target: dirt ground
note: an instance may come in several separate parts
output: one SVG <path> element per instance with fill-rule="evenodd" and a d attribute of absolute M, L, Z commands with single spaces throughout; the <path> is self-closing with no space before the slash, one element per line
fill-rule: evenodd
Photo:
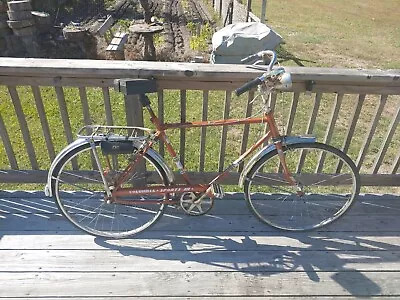
<path fill-rule="evenodd" d="M 162 61 L 189 61 L 195 54 L 190 48 L 189 42 L 191 34 L 187 27 L 188 23 L 200 24 L 213 23 L 212 19 L 206 7 L 201 0 L 166 0 L 158 1 L 154 0 L 151 5 L 153 8 L 153 15 L 162 22 L 164 29 L 157 37 L 155 41 L 156 52 L 157 60 Z M 125 48 L 125 58 L 128 60 L 143 59 L 143 38 L 137 35 L 131 34 L 128 43 Z M 142 8 L 138 7 L 140 14 Z M 129 17 L 129 14 L 122 17 Z"/>
<path fill-rule="evenodd" d="M 37 40 L 40 50 L 38 57 L 53 58 L 117 59 L 105 49 L 112 38 L 109 31 L 105 36 L 96 35 L 96 30 L 104 21 L 108 15 L 112 15 L 115 21 L 112 31 L 118 31 L 119 24 L 124 24 L 122 31 L 128 32 L 129 24 L 143 22 L 144 12 L 138 0 L 117 0 L 113 7 L 104 7 L 96 11 L 90 11 L 90 7 L 80 8 L 68 13 L 58 14 L 54 26 L 50 32 L 39 34 Z M 190 49 L 189 43 L 191 34 L 187 28 L 187 23 L 198 24 L 213 23 L 206 5 L 200 0 L 148 0 L 152 15 L 163 25 L 163 31 L 155 36 L 154 43 L 156 50 L 156 59 L 160 61 L 188 61 L 197 54 Z M 140 35 L 129 33 L 128 41 L 125 45 L 124 55 L 126 60 L 143 60 L 144 37 Z M 87 35 L 83 40 L 79 41 L 64 40 L 62 28 L 71 23 L 87 28 Z M 29 53 L 22 51 L 20 46 L 16 51 L 7 51 L 3 56 L 29 57 Z"/>

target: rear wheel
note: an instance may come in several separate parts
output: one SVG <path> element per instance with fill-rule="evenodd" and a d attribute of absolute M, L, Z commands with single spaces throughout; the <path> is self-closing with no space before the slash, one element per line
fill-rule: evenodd
<path fill-rule="evenodd" d="M 90 144 L 86 144 L 68 153 L 56 167 L 52 177 L 53 194 L 57 204 L 63 215 L 76 226 L 86 232 L 93 235 L 111 238 L 125 238 L 141 232 L 157 222 L 162 215 L 165 208 L 163 201 L 167 196 L 141 195 L 122 199 L 133 202 L 128 206 L 107 201 L 105 190 L 101 174 L 102 170 L 111 191 L 117 178 L 133 158 L 134 154 L 120 154 L 104 155 L 100 148 L 100 142 L 96 142 L 95 147 L 101 166 L 100 170 L 97 164 Z M 146 153 L 143 158 L 133 166 L 132 174 L 120 187 L 130 187 L 134 186 L 138 188 L 150 187 L 156 185 L 168 185 L 168 180 L 162 168 Z"/>
<path fill-rule="evenodd" d="M 277 150 L 275 150 L 262 157 L 251 169 L 247 174 L 244 187 L 246 200 L 251 211 L 262 221 L 274 227 L 285 230 L 300 231 L 315 229 L 331 223 L 336 220 L 348 210 L 358 194 L 360 187 L 358 171 L 350 158 L 341 151 L 328 145 L 317 143 L 305 143 L 301 144 L 288 145 L 283 149 L 287 165 L 297 184 L 291 186 L 284 177 Z"/>

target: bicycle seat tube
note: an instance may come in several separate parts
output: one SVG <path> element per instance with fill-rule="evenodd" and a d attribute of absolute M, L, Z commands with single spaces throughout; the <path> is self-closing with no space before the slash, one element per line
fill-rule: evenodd
<path fill-rule="evenodd" d="M 166 147 L 168 153 L 171 155 L 172 159 L 176 165 L 185 182 L 190 185 L 191 183 L 189 178 L 184 167 L 179 159 L 177 154 L 173 147 L 172 146 L 166 134 L 165 133 L 165 127 L 155 113 L 150 105 L 149 101 L 145 107 L 148 112 L 150 116 L 150 120 L 155 126 L 157 130 L 156 135 L 157 138 L 161 139 L 164 143 Z"/>

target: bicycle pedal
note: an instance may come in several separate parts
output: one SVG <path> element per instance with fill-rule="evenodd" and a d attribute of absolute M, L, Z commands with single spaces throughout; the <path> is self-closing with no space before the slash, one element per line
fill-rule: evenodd
<path fill-rule="evenodd" d="M 215 197 L 216 198 L 221 199 L 223 198 L 225 194 L 222 187 L 220 187 L 222 186 L 216 183 L 213 183 L 211 186 L 211 191 Z"/>

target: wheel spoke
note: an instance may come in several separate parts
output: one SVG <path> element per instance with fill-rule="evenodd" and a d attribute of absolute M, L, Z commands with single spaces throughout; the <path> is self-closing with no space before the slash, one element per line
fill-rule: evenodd
<path fill-rule="evenodd" d="M 284 148 L 286 164 L 290 171 L 297 170 L 298 172 L 291 172 L 298 185 L 293 187 L 276 176 L 282 173 L 274 174 L 267 173 L 281 164 L 276 150 L 261 158 L 246 175 L 248 179 L 245 183 L 245 195 L 250 208 L 261 221 L 278 228 L 286 230 L 307 230 L 317 228 L 332 222 L 345 213 L 357 196 L 359 189 L 359 177 L 355 165 L 343 152 L 330 146 L 317 143 L 310 144 L 298 144 L 290 145 L 290 150 Z M 329 166 L 338 162 L 345 166 L 339 171 L 343 173 L 336 173 L 328 172 Z M 324 157 L 324 163 L 327 169 L 325 172 L 318 167 L 320 157 Z M 301 158 L 301 170 L 297 169 Z M 300 153 L 308 153 L 304 157 Z"/>
<path fill-rule="evenodd" d="M 310 185 L 311 186 L 315 186 L 320 184 L 329 182 L 331 180 L 339 178 L 345 176 L 349 176 L 349 174 L 340 174 L 333 176 L 328 179 L 321 180 Z M 351 180 L 351 178 L 347 179 L 350 180 Z"/>
<path fill-rule="evenodd" d="M 156 222 L 161 216 L 165 208 L 162 197 L 158 197 L 159 202 L 154 202 L 154 196 L 144 194 L 130 197 L 126 200 L 136 204 L 128 205 L 108 202 L 105 196 L 103 181 L 98 179 L 100 175 L 99 171 L 95 169 L 89 172 L 78 170 L 73 171 L 71 160 L 78 160 L 81 169 L 92 168 L 91 153 L 91 148 L 88 144 L 75 150 L 62 159 L 59 165 L 57 175 L 52 177 L 55 188 L 55 199 L 61 211 L 74 225 L 91 234 L 105 237 L 118 238 L 128 237 L 144 230 Z M 168 185 L 167 179 L 164 172 L 159 165 L 145 154 L 140 165 L 143 170 L 133 167 L 132 174 L 126 182 L 121 183 L 121 188 L 130 187 L 134 184 L 136 188 L 142 188 L 151 185 L 147 181 L 151 173 L 157 174 L 159 179 L 152 175 L 158 186 L 163 182 Z M 99 149 L 100 143 L 96 143 L 96 152 L 102 165 L 102 169 L 106 171 L 106 180 L 112 182 L 128 167 L 121 162 L 130 161 L 125 156 L 131 154 L 122 154 L 114 155 L 120 163 L 115 165 L 121 169 L 111 169 L 107 163 L 108 159 Z M 112 184 L 109 189 L 113 189 Z M 138 205 L 137 201 L 142 201 Z"/>
<path fill-rule="evenodd" d="M 258 174 L 254 177 L 258 179 L 266 179 L 268 181 L 273 181 L 285 184 L 286 185 L 289 183 L 285 180 L 279 180 L 276 178 L 271 177 L 269 176 Z M 256 181 L 261 184 L 264 182 L 260 181 Z M 250 179 L 253 180 L 254 178 Z"/>
<path fill-rule="evenodd" d="M 79 179 L 84 179 L 91 182 L 96 182 L 100 183 L 101 182 L 102 184 L 102 180 L 97 179 L 88 177 L 86 176 L 84 176 L 65 171 L 64 174 L 65 175 L 72 176 L 70 177 L 75 177 Z M 100 172 L 98 171 L 96 170 L 96 172 Z M 54 176 L 53 178 L 55 178 Z"/>
<path fill-rule="evenodd" d="M 74 183 L 70 183 L 58 177 L 54 180 L 57 181 L 59 185 L 60 183 L 66 185 L 67 185 L 76 189 L 80 191 L 91 192 L 96 192 L 92 190 L 87 188 L 82 185 L 81 185 Z M 99 183 L 103 183 L 102 181 L 98 181 Z"/>

